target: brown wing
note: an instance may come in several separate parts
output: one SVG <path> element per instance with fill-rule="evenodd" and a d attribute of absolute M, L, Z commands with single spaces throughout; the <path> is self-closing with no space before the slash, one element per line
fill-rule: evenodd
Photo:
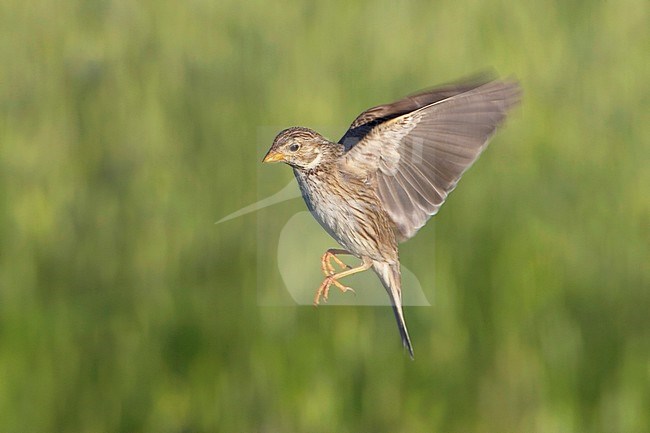
<path fill-rule="evenodd" d="M 433 89 L 428 89 L 406 97 L 393 103 L 381 105 L 371 108 L 363 112 L 354 120 L 345 134 L 338 142 L 344 144 L 347 151 L 355 145 L 376 126 L 382 123 L 452 96 L 472 90 L 494 79 L 489 73 L 483 73 L 456 83 L 444 85 Z"/>
<path fill-rule="evenodd" d="M 492 81 L 375 125 L 365 136 L 344 155 L 340 163 L 340 170 L 350 175 L 369 178 L 376 176 L 377 192 L 382 204 L 397 227 L 401 240 L 411 238 L 441 206 L 462 175 L 478 157 L 497 127 L 505 118 L 508 110 L 518 103 L 520 98 L 520 87 L 516 82 Z"/>

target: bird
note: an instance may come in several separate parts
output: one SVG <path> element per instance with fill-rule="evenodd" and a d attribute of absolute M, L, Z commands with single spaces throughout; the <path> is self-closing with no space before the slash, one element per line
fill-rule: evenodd
<path fill-rule="evenodd" d="M 375 272 L 389 296 L 403 345 L 412 360 L 415 356 L 403 313 L 400 265 L 398 245 L 414 236 L 440 208 L 463 174 L 477 159 L 509 112 L 521 100 L 521 88 L 516 78 L 500 79 L 484 74 L 415 93 L 395 102 L 376 106 L 361 113 L 338 142 L 331 141 L 315 131 L 304 127 L 292 127 L 282 130 L 275 138 L 262 162 L 283 162 L 291 166 L 306 205 L 313 216 L 324 229 L 342 248 L 328 249 L 321 258 L 321 269 L 325 277 L 315 294 L 314 305 L 327 301 L 330 287 L 334 285 L 343 292 L 354 291 L 339 281 L 344 277 L 371 269 Z M 350 267 L 336 256 L 351 255 L 362 261 L 358 266 Z M 332 262 L 342 269 L 337 270 Z"/>

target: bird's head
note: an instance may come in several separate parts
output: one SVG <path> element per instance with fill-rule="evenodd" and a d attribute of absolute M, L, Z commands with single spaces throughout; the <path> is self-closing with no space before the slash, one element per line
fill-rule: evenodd
<path fill-rule="evenodd" d="M 328 161 L 334 153 L 336 145 L 332 143 L 316 132 L 307 128 L 299 127 L 293 127 L 281 131 L 276 137 L 270 149 L 264 158 L 262 162 L 284 162 L 295 168 L 302 170 L 312 170 L 322 163 Z"/>

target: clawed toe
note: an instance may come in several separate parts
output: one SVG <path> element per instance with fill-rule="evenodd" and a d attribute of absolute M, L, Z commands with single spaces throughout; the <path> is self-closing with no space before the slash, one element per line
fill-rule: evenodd
<path fill-rule="evenodd" d="M 331 262 L 332 260 L 343 270 L 348 270 L 353 268 L 345 263 L 336 256 L 336 254 L 349 254 L 346 250 L 340 250 L 332 249 L 325 252 L 321 258 L 321 268 L 323 273 L 326 277 L 334 275 L 337 273 L 335 267 Z"/>
<path fill-rule="evenodd" d="M 356 294 L 354 290 L 350 287 L 342 285 L 341 283 L 336 280 L 333 280 L 332 283 L 334 284 L 344 293 L 349 291 L 355 294 Z"/>
<path fill-rule="evenodd" d="M 318 306 L 322 297 L 323 302 L 327 302 L 329 293 L 330 286 L 333 284 L 343 292 L 351 292 L 356 295 L 356 292 L 350 287 L 343 285 L 331 276 L 327 276 L 323 282 L 316 292 L 314 300 L 314 306 Z"/>
<path fill-rule="evenodd" d="M 330 287 L 333 283 L 344 293 L 349 291 L 356 294 L 352 288 L 345 286 L 337 280 L 367 270 L 372 266 L 372 261 L 364 257 L 361 265 L 353 268 L 349 266 L 336 257 L 335 253 L 342 254 L 351 254 L 345 250 L 336 250 L 332 249 L 327 251 L 321 258 L 322 268 L 325 278 L 316 292 L 313 305 L 318 306 L 322 297 L 325 303 L 327 300 Z M 346 270 L 336 273 L 335 274 L 333 265 L 330 262 L 330 258 Z"/>

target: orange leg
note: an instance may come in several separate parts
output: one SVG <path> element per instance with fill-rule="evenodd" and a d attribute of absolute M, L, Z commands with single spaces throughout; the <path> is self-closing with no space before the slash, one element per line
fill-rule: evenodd
<path fill-rule="evenodd" d="M 336 255 L 339 254 L 345 254 L 352 255 L 349 251 L 341 249 L 328 249 L 321 258 L 321 268 L 323 273 L 326 277 L 337 273 L 330 261 L 332 259 L 343 269 L 350 269 L 350 267 L 340 260 Z"/>
<path fill-rule="evenodd" d="M 365 259 L 360 266 L 337 273 L 327 275 L 325 279 L 318 289 L 315 296 L 314 305 L 318 306 L 321 296 L 326 303 L 328 298 L 329 288 L 333 284 L 339 288 L 343 292 L 351 291 L 354 292 L 354 290 L 341 284 L 338 280 L 344 277 L 368 270 L 372 265 L 372 261 Z"/>

